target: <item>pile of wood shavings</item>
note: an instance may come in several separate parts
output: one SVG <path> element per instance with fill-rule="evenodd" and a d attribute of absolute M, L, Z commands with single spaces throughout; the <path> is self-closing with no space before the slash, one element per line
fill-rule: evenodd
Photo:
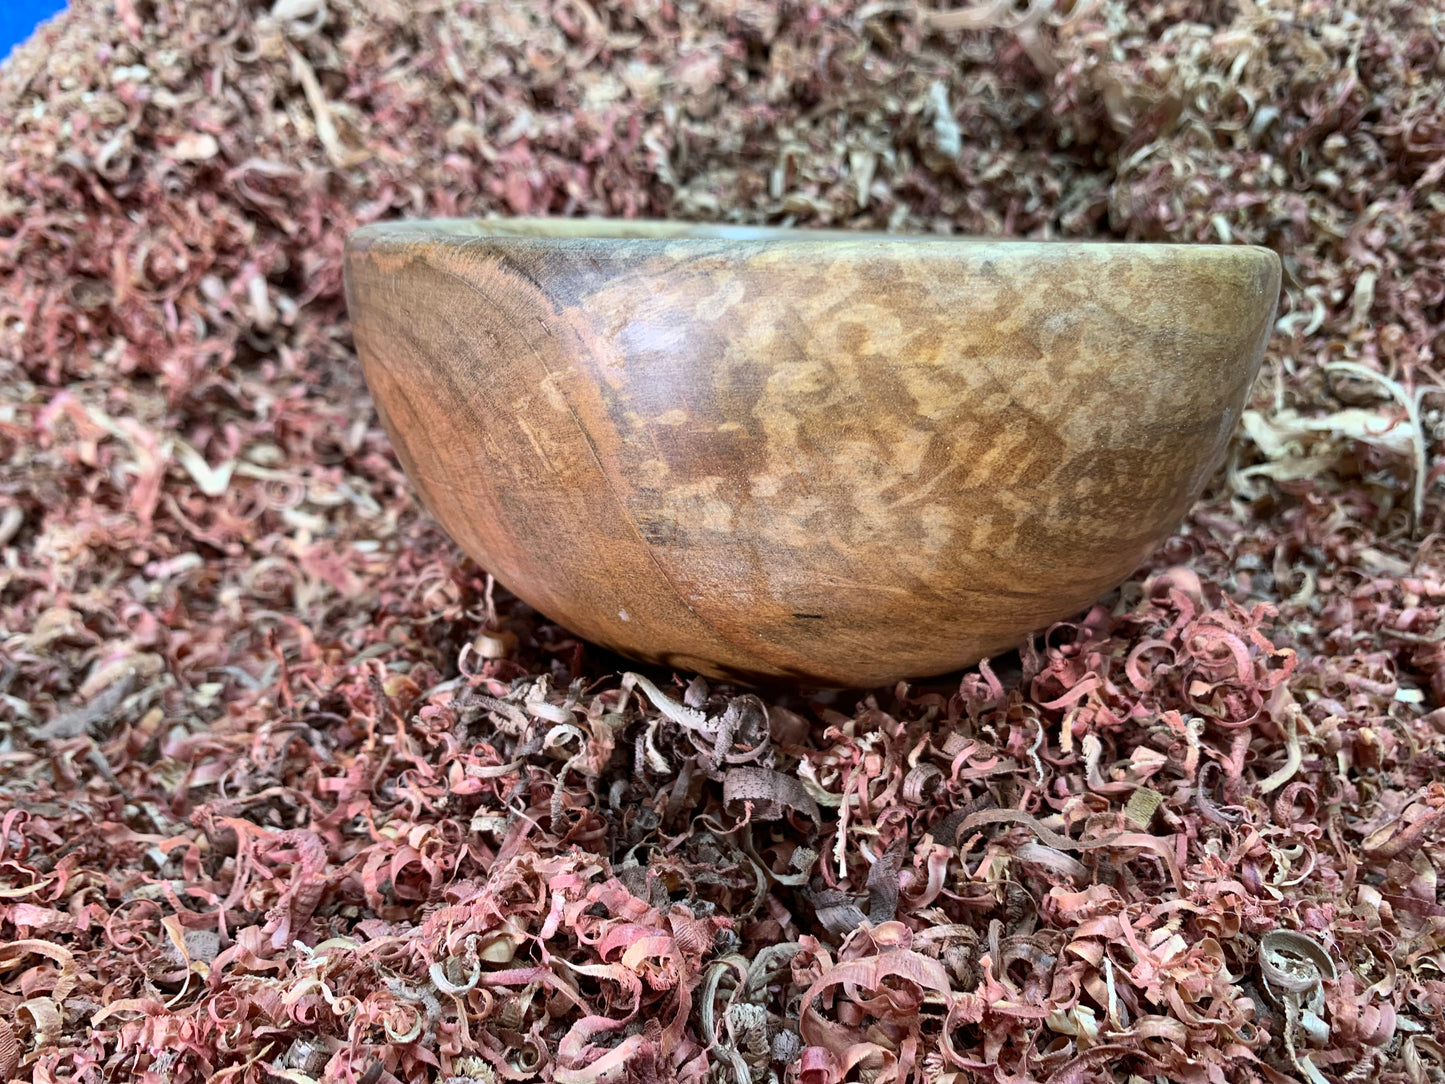
<path fill-rule="evenodd" d="M 1409 0 L 1008 3 L 933 14 L 903 3 L 292 0 L 81 0 L 0 69 L 0 1077 L 40 1081 L 944 1081 L 1439 1081 L 1445 1073 L 1445 784 L 1445 528 L 1439 356 L 1445 348 L 1445 137 L 1441 14 Z M 1285 258 L 1286 294 L 1269 362 L 1227 470 L 1178 536 L 1100 606 L 959 679 L 856 696 L 756 695 L 671 674 L 635 674 L 505 597 L 437 531 L 411 497 L 360 383 L 340 296 L 339 252 L 348 229 L 383 217 L 490 213 L 660 216 L 985 234 L 1265 243 Z"/>

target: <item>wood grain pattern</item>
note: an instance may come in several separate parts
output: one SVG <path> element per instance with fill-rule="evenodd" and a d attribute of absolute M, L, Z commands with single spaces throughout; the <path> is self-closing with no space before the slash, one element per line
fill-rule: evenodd
<path fill-rule="evenodd" d="M 1278 298 L 1279 259 L 1263 248 L 964 241 L 568 220 L 564 222 L 430 222 L 366 226 L 350 237 L 345 276 L 356 341 L 374 398 L 404 466 L 429 510 L 461 545 L 520 598 L 586 638 L 636 658 L 741 680 L 784 678 L 828 685 L 867 686 L 950 671 L 1017 644 L 1028 633 L 1083 608 L 1120 582 L 1175 527 L 1219 463 L 1261 359 Z"/>

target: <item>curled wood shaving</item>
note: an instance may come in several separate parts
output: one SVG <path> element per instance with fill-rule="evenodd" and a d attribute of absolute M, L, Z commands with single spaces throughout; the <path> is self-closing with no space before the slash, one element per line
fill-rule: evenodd
<path fill-rule="evenodd" d="M 1082 863 L 1057 849 L 1037 843 L 1026 843 L 1019 846 L 1014 852 L 1014 856 L 1020 861 L 1045 866 L 1064 876 L 1077 880 L 1087 878 L 1089 871 Z"/>
<path fill-rule="evenodd" d="M 1266 990 L 1279 997 L 1285 994 L 1300 994 L 1303 1002 L 1309 1002 L 1322 991 L 1322 981 L 1336 979 L 1337 973 L 1332 957 L 1315 939 L 1296 931 L 1274 930 L 1264 935 L 1260 941 L 1258 951 L 1259 964 Z"/>
<path fill-rule="evenodd" d="M 63 1014 L 57 999 L 50 997 L 37 997 L 25 1000 L 15 1007 L 16 1021 L 28 1023 L 34 1041 L 39 1047 L 54 1046 L 61 1036 L 63 1025 Z"/>
<path fill-rule="evenodd" d="M 623 675 L 623 691 L 627 692 L 634 686 L 641 688 L 649 700 L 665 717 L 690 730 L 710 731 L 714 729 L 703 712 L 676 702 L 664 694 L 645 676 L 630 672 Z"/>
<path fill-rule="evenodd" d="M 1262 793 L 1268 794 L 1282 786 L 1292 778 L 1300 768 L 1303 755 L 1296 732 L 1296 713 L 1289 712 L 1284 726 L 1286 739 L 1286 760 L 1279 770 L 1260 782 L 1259 789 Z"/>
<path fill-rule="evenodd" d="M 770 769 L 747 766 L 730 768 L 724 776 L 723 789 L 724 803 L 729 806 L 750 806 L 752 819 L 767 821 L 781 819 L 788 809 L 807 814 L 815 823 L 821 820 L 820 809 L 798 780 Z"/>
<path fill-rule="evenodd" d="M 1365 839 L 1362 845 L 1365 851 L 1375 858 L 1382 859 L 1397 858 L 1408 854 L 1424 842 L 1427 831 L 1445 818 L 1445 807 L 1423 810 L 1417 817 L 1407 823 L 1398 822 L 1387 825 Z"/>
<path fill-rule="evenodd" d="M 1029 829 L 1046 845 L 1059 851 L 1079 851 L 1107 847 L 1124 838 L 1126 833 L 1114 833 L 1097 839 L 1075 840 L 1055 832 L 1044 825 L 1035 817 L 1020 810 L 1008 809 L 985 809 L 971 813 L 963 819 L 955 833 L 959 838 L 978 827 L 995 824 L 1016 824 Z"/>
<path fill-rule="evenodd" d="M 59 964 L 62 969 L 49 994 L 55 1003 L 64 1002 L 74 989 L 79 979 L 75 956 L 69 949 L 49 941 L 36 939 L 17 939 L 0 945 L 0 969 L 9 969 L 29 955 L 38 955 L 47 957 Z"/>
<path fill-rule="evenodd" d="M 836 889 L 824 889 L 820 891 L 808 891 L 805 896 L 813 906 L 818 922 L 826 932 L 834 937 L 844 937 L 860 928 L 868 920 L 851 895 Z"/>
<path fill-rule="evenodd" d="M 475 958 L 469 962 L 469 969 L 458 983 L 448 975 L 448 966 L 452 961 L 433 963 L 428 970 L 433 983 L 441 993 L 454 996 L 463 994 L 475 988 L 481 976 L 481 959 Z M 502 962 L 509 962 L 509 958 Z"/>
<path fill-rule="evenodd" d="M 1420 418 L 1420 396 L 1424 390 L 1415 394 L 1409 393 L 1397 382 L 1386 375 L 1359 363 L 1342 361 L 1327 364 L 1324 368 L 1327 373 L 1343 373 L 1378 384 L 1400 404 L 1406 415 L 1406 423 L 1412 454 L 1411 489 L 1411 523 L 1417 525 L 1423 522 L 1429 465 L 1427 445 Z"/>
<path fill-rule="evenodd" d="M 929 799 L 942 781 L 943 773 L 935 764 L 927 763 L 918 765 L 910 769 L 903 782 L 902 795 L 906 802 L 916 805 L 922 804 Z"/>
<path fill-rule="evenodd" d="M 20 1064 L 23 1052 L 19 1041 L 11 1024 L 7 1021 L 0 1021 L 0 1076 L 7 1080 L 11 1079 Z"/>
<path fill-rule="evenodd" d="M 1265 990 L 1286 1012 L 1285 1042 L 1292 1062 L 1311 1082 L 1326 1080 L 1310 1058 L 1296 1049 L 1297 1039 L 1302 1035 L 1315 1045 L 1322 1045 L 1329 1040 L 1329 1026 L 1322 1018 L 1324 1007 L 1323 981 L 1338 978 L 1333 959 L 1312 937 L 1292 931 L 1273 930 L 1261 938 L 1258 954 L 1259 966 Z"/>
<path fill-rule="evenodd" d="M 874 861 L 869 870 L 866 885 L 868 896 L 867 920 L 875 925 L 893 920 L 896 915 L 899 897 L 899 868 L 904 851 L 901 840 L 890 847 Z"/>

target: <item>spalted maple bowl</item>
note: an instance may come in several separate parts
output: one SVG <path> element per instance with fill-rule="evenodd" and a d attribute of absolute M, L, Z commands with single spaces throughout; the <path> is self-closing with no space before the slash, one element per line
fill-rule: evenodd
<path fill-rule="evenodd" d="M 374 400 L 402 463 L 428 509 L 461 546 L 525 602 L 585 638 L 637 659 L 749 682 L 783 678 L 814 685 L 869 686 L 944 673 L 1019 644 L 1028 634 L 1087 606 L 1123 580 L 1178 524 L 1219 463 L 1260 362 L 1277 303 L 1280 263 L 1259 247 L 982 241 L 662 223 L 537 220 L 388 223 L 363 227 L 349 238 L 345 272 L 355 339 Z"/>

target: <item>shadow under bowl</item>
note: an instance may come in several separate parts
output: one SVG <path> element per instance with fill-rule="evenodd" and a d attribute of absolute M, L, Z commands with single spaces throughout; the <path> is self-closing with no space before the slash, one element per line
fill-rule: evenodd
<path fill-rule="evenodd" d="M 637 659 L 736 680 L 862 687 L 946 673 L 1008 648 L 1111 591 L 1176 527 L 1219 464 L 1263 355 L 1279 296 L 1280 260 L 1268 249 L 1240 246 L 991 241 L 647 222 L 570 220 L 438 221 L 367 225 L 349 237 L 344 271 L 358 352 L 383 423 L 426 507 L 467 552 L 521 599 L 587 639 Z"/>

